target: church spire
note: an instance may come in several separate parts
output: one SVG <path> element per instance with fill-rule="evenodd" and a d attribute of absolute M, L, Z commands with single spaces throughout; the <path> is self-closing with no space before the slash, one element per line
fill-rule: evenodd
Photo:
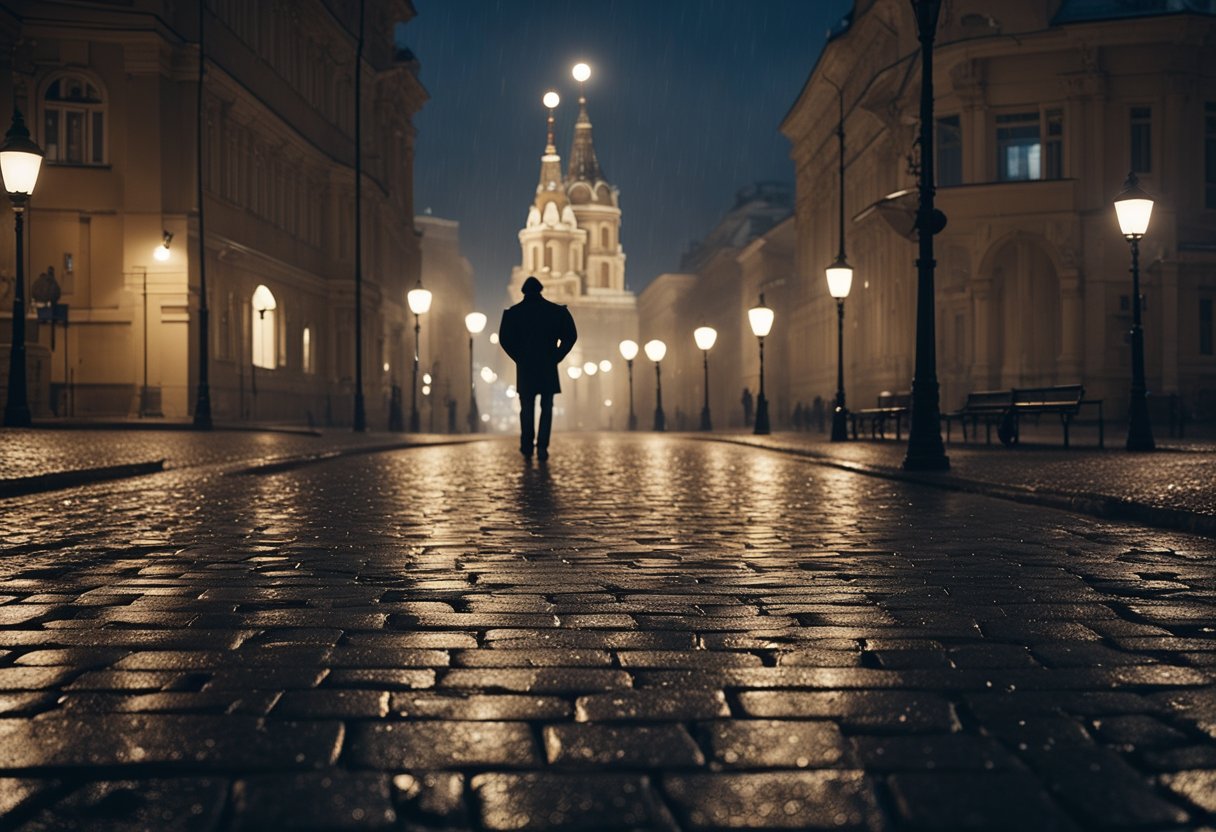
<path fill-rule="evenodd" d="M 548 109 L 546 148 L 542 157 L 539 181 L 537 186 L 534 206 L 543 216 L 545 207 L 550 203 L 555 203 L 559 211 L 568 204 L 562 182 L 561 160 L 556 151 L 555 140 L 555 124 L 554 111 L 560 102 L 557 92 L 550 91 L 545 93 L 542 101 Z"/>
<path fill-rule="evenodd" d="M 584 63 L 579 63 L 572 70 L 573 77 L 579 84 L 579 112 L 576 122 L 566 182 L 567 186 L 577 182 L 585 182 L 593 187 L 596 183 L 604 180 L 595 152 L 592 136 L 592 125 L 587 112 L 584 83 L 590 76 L 590 67 Z"/>

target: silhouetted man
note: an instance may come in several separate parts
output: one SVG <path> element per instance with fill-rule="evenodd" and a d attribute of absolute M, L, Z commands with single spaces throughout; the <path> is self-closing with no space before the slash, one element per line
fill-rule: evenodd
<path fill-rule="evenodd" d="M 552 418 L 553 396 L 561 391 L 557 366 L 571 350 L 577 338 L 575 323 L 568 309 L 564 306 L 550 302 L 542 297 L 543 286 L 537 278 L 529 276 L 522 286 L 523 301 L 504 311 L 499 330 L 499 343 L 516 365 L 517 373 L 516 385 L 521 405 L 521 453 L 528 458 L 532 457 L 534 441 L 538 460 L 547 460 Z M 539 432 L 535 428 L 535 399 L 540 396 Z"/>

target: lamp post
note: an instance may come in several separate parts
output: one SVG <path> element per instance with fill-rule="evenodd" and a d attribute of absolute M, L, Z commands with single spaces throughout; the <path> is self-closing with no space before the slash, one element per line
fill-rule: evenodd
<path fill-rule="evenodd" d="M 654 417 L 654 431 L 665 431 L 665 415 L 662 407 L 661 390 L 661 376 L 660 363 L 666 353 L 666 346 L 664 342 L 657 339 L 653 339 L 645 344 L 643 349 L 648 359 L 654 362 L 656 377 L 656 407 Z"/>
<path fill-rule="evenodd" d="M 142 273 L 143 333 L 143 381 L 141 389 L 139 414 L 141 418 L 162 416 L 159 399 L 154 403 L 148 381 L 148 346 L 149 328 L 147 267 L 139 266 Z M 174 235 L 165 229 L 162 234 L 162 242 L 153 249 L 153 259 L 162 263 L 168 262 L 171 258 L 170 246 Z"/>
<path fill-rule="evenodd" d="M 705 431 L 712 431 L 709 398 L 709 386 L 708 353 L 716 342 L 717 332 L 713 327 L 703 326 L 694 330 L 693 337 L 698 348 L 702 350 L 703 354 L 704 384 L 704 402 L 701 415 L 700 430 Z"/>
<path fill-rule="evenodd" d="M 432 302 L 432 293 L 428 290 L 423 288 L 419 278 L 415 288 L 407 292 L 407 303 L 415 318 L 414 333 L 414 345 L 410 427 L 411 432 L 416 433 L 420 432 L 420 416 L 418 408 L 418 381 L 420 350 L 420 316 L 428 312 Z"/>
<path fill-rule="evenodd" d="M 258 315 L 260 320 L 264 320 L 266 312 L 275 310 L 277 306 L 274 296 L 265 285 L 259 285 L 252 296 L 251 303 L 252 308 Z M 257 400 L 256 377 L 257 361 L 251 361 L 251 392 L 253 399 L 253 417 L 257 419 L 256 404 Z M 257 334 L 262 340 L 254 354 L 260 355 L 264 361 L 266 357 L 265 343 L 264 345 L 265 332 L 263 331 Z M 273 332 L 271 336 L 273 342 Z"/>
<path fill-rule="evenodd" d="M 763 292 L 761 293 L 758 306 L 748 310 L 749 323 L 753 333 L 757 336 L 759 343 L 759 392 L 757 398 L 754 432 L 757 435 L 766 435 L 771 432 L 768 410 L 768 404 L 765 392 L 764 359 L 764 339 L 771 330 L 775 314 L 773 310 L 765 305 Z"/>
<path fill-rule="evenodd" d="M 207 292 L 204 180 L 205 68 L 206 47 L 205 36 L 205 16 L 207 4 L 201 1 L 198 5 L 198 56 L 195 110 L 196 114 L 195 137 L 195 193 L 198 224 L 198 264 L 199 286 L 198 331 L 198 376 L 193 427 L 198 430 L 209 430 L 213 427 L 209 377 L 209 310 Z"/>
<path fill-rule="evenodd" d="M 1126 447 L 1128 451 L 1151 451 L 1155 449 L 1149 418 L 1147 403 L 1147 389 L 1145 377 L 1143 334 L 1141 323 L 1141 302 L 1139 264 L 1139 241 L 1146 233 L 1154 203 L 1150 196 L 1140 188 L 1137 176 L 1132 171 L 1124 182 L 1123 189 L 1113 202 L 1121 232 L 1131 246 L 1131 272 L 1133 281 L 1131 345 L 1132 349 L 1132 377 L 1129 408 L 1129 425 Z"/>
<path fill-rule="evenodd" d="M 628 430 L 633 431 L 637 429 L 637 420 L 634 408 L 633 377 L 633 362 L 639 351 L 639 346 L 635 341 L 626 339 L 620 342 L 619 350 L 627 365 L 629 396 Z"/>
<path fill-rule="evenodd" d="M 469 333 L 469 353 L 471 394 L 468 418 L 469 432 L 474 433 L 480 432 L 481 425 L 477 402 L 474 369 L 474 337 L 483 331 L 487 323 L 487 316 L 479 312 L 473 312 L 466 315 L 465 320 L 466 329 Z"/>
<path fill-rule="evenodd" d="M 947 470 L 950 464 L 941 438 L 939 394 L 936 367 L 933 236 L 945 229 L 946 216 L 934 207 L 933 80 L 933 44 L 942 0 L 911 0 L 918 27 L 918 36 L 921 43 L 920 150 L 919 204 L 916 219 L 919 249 L 918 254 L 917 315 L 915 371 L 912 386 L 909 440 L 903 468 L 907 470 Z"/>
<path fill-rule="evenodd" d="M 853 269 L 847 262 L 845 252 L 845 214 L 844 201 L 845 197 L 844 176 L 845 146 L 843 88 L 838 88 L 840 111 L 837 133 L 839 141 L 839 193 L 838 200 L 839 246 L 836 260 L 825 269 L 830 295 L 836 299 L 838 324 L 838 364 L 836 397 L 832 423 L 831 441 L 846 441 L 848 437 L 843 368 L 843 337 L 844 303 L 850 291 L 853 278 Z"/>
<path fill-rule="evenodd" d="M 37 180 L 43 158 L 43 151 L 31 138 L 19 111 L 14 109 L 12 123 L 0 148 L 0 175 L 13 207 L 15 222 L 16 279 L 12 315 L 12 338 L 6 402 L 3 421 L 5 427 L 29 427 L 32 423 L 27 394 L 25 334 L 24 212 Z"/>

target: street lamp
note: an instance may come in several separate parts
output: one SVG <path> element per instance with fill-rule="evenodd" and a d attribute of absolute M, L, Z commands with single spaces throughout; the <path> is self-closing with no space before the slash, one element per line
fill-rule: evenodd
<path fill-rule="evenodd" d="M 1130 269 L 1133 281 L 1131 345 L 1132 349 L 1132 378 L 1129 409 L 1129 427 L 1126 446 L 1128 451 L 1153 451 L 1155 447 L 1149 420 L 1144 363 L 1144 350 L 1141 320 L 1141 301 L 1139 267 L 1139 241 L 1146 234 L 1154 203 L 1150 196 L 1139 187 L 1138 177 L 1132 171 L 1124 182 L 1123 189 L 1113 202 L 1121 232 L 1130 244 L 1132 263 Z"/>
<path fill-rule="evenodd" d="M 661 391 L 661 378 L 660 363 L 666 353 L 666 346 L 664 342 L 657 339 L 653 339 L 645 344 L 643 349 L 648 359 L 654 362 L 656 375 L 656 408 L 654 418 L 654 431 L 665 431 L 665 415 L 662 408 Z"/>
<path fill-rule="evenodd" d="M 592 376 L 596 375 L 599 369 L 598 364 L 589 360 L 583 366 L 584 373 L 588 376 Z"/>
<path fill-rule="evenodd" d="M 848 438 L 843 369 L 843 337 L 844 303 L 850 291 L 853 278 L 853 269 L 847 262 L 845 254 L 845 199 L 844 170 L 845 148 L 843 88 L 838 88 L 840 114 L 837 133 L 839 141 L 839 195 L 838 199 L 839 247 L 836 260 L 825 269 L 830 295 L 836 299 L 838 323 L 838 365 L 836 398 L 832 424 L 831 441 L 844 441 Z"/>
<path fill-rule="evenodd" d="M 637 420 L 634 408 L 633 377 L 633 362 L 639 351 L 639 346 L 635 341 L 626 339 L 620 342 L 619 350 L 627 365 L 627 369 L 629 393 L 629 401 L 628 430 L 632 431 L 637 429 Z"/>
<path fill-rule="evenodd" d="M 470 406 L 468 415 L 469 433 L 481 432 L 481 423 L 477 403 L 474 370 L 474 336 L 482 332 L 487 324 L 487 316 L 479 312 L 471 312 L 465 316 L 465 322 L 469 335 L 470 380 L 471 390 Z"/>
<path fill-rule="evenodd" d="M 407 294 L 407 301 L 409 308 L 415 317 L 412 389 L 412 398 L 410 424 L 410 431 L 417 434 L 420 430 L 420 418 L 417 399 L 420 350 L 420 316 L 428 312 L 432 302 L 432 293 L 428 290 L 423 288 L 419 278 L 415 288 L 410 290 Z"/>
<path fill-rule="evenodd" d="M 43 150 L 31 139 L 20 112 L 14 108 L 12 123 L 0 148 L 0 176 L 11 201 L 15 217 L 16 261 L 16 279 L 12 317 L 12 339 L 6 403 L 4 414 L 4 427 L 29 427 L 32 423 L 27 394 L 25 334 L 24 243 L 24 211 L 37 181 L 43 159 Z"/>
<path fill-rule="evenodd" d="M 711 431 L 712 427 L 710 413 L 709 392 L 708 352 L 716 342 L 717 332 L 713 327 L 703 326 L 694 330 L 693 336 L 697 347 L 703 351 L 704 385 L 704 403 L 701 415 L 700 429 L 704 431 Z"/>
<path fill-rule="evenodd" d="M 754 429 L 754 435 L 766 435 L 770 433 L 770 424 L 767 399 L 765 393 L 764 364 L 764 338 L 770 333 L 774 318 L 774 311 L 765 305 L 763 292 L 761 293 L 758 306 L 748 310 L 749 323 L 753 333 L 757 336 L 759 343 L 759 391 L 757 399 Z"/>
<path fill-rule="evenodd" d="M 148 319 L 148 276 L 146 267 L 138 266 L 142 273 L 143 329 L 143 382 L 140 395 L 140 404 L 139 413 L 140 417 L 158 417 L 163 416 L 158 402 L 153 402 L 150 388 L 148 384 L 148 338 L 149 332 Z M 153 249 L 153 257 L 156 261 L 164 263 L 169 261 L 171 257 L 170 247 L 174 234 L 164 229 L 162 236 L 162 242 Z"/>
<path fill-rule="evenodd" d="M 159 262 L 167 262 L 171 257 L 170 246 L 174 235 L 170 232 L 164 229 L 161 244 L 154 249 L 153 258 Z"/>
<path fill-rule="evenodd" d="M 583 368 L 576 366 L 567 367 L 567 375 L 573 380 L 579 379 L 583 374 Z"/>
<path fill-rule="evenodd" d="M 918 27 L 918 36 L 921 43 L 921 77 L 919 155 L 920 159 L 919 202 L 916 218 L 919 248 L 918 252 L 917 315 L 915 369 L 912 387 L 909 440 L 903 468 L 907 470 L 948 470 L 949 462 L 941 437 L 939 392 L 936 365 L 933 237 L 945 228 L 946 216 L 934 207 L 934 157 L 933 44 L 942 0 L 911 0 Z"/>

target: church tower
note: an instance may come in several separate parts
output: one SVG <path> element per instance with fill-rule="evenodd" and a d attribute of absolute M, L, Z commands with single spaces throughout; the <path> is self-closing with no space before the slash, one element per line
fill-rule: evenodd
<path fill-rule="evenodd" d="M 589 68 L 580 63 L 573 74 L 580 83 L 579 111 L 574 130 L 568 169 L 563 177 L 561 159 L 556 150 L 554 110 L 559 103 L 557 93 L 545 93 L 544 104 L 549 110 L 546 145 L 541 160 L 540 176 L 524 228 L 520 230 L 521 264 L 512 268 L 507 300 L 513 305 L 522 298 L 521 284 L 533 274 L 544 284 L 544 297 L 568 307 L 575 320 L 580 337 L 563 366 L 572 369 L 594 364 L 601 370 L 580 379 L 567 379 L 563 368 L 563 403 L 557 408 L 563 412 L 567 429 L 623 428 L 627 412 L 621 409 L 628 397 L 627 380 L 618 347 L 621 340 L 638 338 L 636 294 L 626 289 L 625 256 L 620 239 L 622 214 L 617 190 L 604 177 L 595 152 L 591 123 L 581 85 L 589 76 Z"/>

